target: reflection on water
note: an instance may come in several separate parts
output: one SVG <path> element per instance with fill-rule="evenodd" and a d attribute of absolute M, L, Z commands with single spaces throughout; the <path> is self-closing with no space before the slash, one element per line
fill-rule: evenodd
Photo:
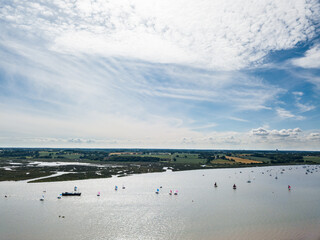
<path fill-rule="evenodd" d="M 314 168 L 313 173 L 305 174 L 306 168 L 301 167 L 274 167 L 235 169 L 197 170 L 193 171 L 157 173 L 138 175 L 122 178 L 113 178 L 64 182 L 48 183 L 0 182 L 0 230 L 1 234 L 0 239 L 22 239 L 26 240 L 49 239 L 320 239 L 320 213 L 319 209 L 320 195 L 320 175 L 315 166 L 311 166 L 306 169 Z M 82 193 L 81 197 L 64 197 L 60 200 L 56 198 L 61 192 L 72 191 L 75 184 Z M 178 195 L 169 195 L 170 190 L 174 191 L 178 190 Z M 46 198 L 43 202 L 39 200 L 43 193 Z M 233 184 L 237 184 L 237 190 L 232 189 Z M 159 187 L 159 194 L 154 193 Z M 216 181 L 219 187 L 213 186 Z M 119 190 L 114 191 L 116 184 Z M 288 185 L 292 187 L 289 192 Z M 250 179 L 252 183 L 246 183 Z M 99 191 L 100 197 L 96 196 Z"/>

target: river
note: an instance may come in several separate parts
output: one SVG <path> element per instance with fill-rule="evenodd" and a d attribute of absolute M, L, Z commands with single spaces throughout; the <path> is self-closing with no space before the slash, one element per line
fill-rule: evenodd
<path fill-rule="evenodd" d="M 0 239 L 6 240 L 71 239 L 69 240 L 110 239 L 219 239 L 223 240 L 230 239 L 245 240 L 268 239 L 303 239 L 318 240 L 320 236 L 320 167 L 314 166 L 285 166 L 281 167 L 259 167 L 235 169 L 223 169 L 201 170 L 142 174 L 125 177 L 61 182 L 40 183 L 14 182 L 0 182 Z M 56 199 L 60 193 L 73 190 L 76 185 L 82 194 L 80 197 L 64 197 Z M 178 195 L 169 195 L 169 190 L 178 191 Z M 233 184 L 237 184 L 237 190 L 232 189 Z M 38 201 L 43 194 L 45 201 Z M 154 193 L 159 187 L 159 194 Z M 219 187 L 213 186 L 216 181 Z M 114 190 L 116 184 L 119 190 Z M 289 184 L 292 190 L 287 190 Z M 101 196 L 96 196 L 99 191 Z M 251 183 L 246 182 L 251 179 Z"/>

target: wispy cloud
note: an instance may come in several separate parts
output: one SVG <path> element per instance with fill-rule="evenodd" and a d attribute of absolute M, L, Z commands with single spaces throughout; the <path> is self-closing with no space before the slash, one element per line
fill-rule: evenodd
<path fill-rule="evenodd" d="M 249 122 L 249 120 L 244 119 L 236 117 L 228 117 L 228 119 L 241 122 Z"/>
<path fill-rule="evenodd" d="M 283 119 L 287 119 L 291 118 L 292 119 L 301 120 L 305 119 L 305 117 L 297 115 L 295 115 L 289 111 L 279 107 L 279 108 L 276 109 L 276 111 L 279 117 Z"/>
<path fill-rule="evenodd" d="M 296 105 L 301 113 L 307 112 L 315 109 L 316 107 L 314 105 L 306 104 L 301 103 L 302 97 L 305 94 L 302 92 L 293 92 L 294 98 L 295 96 L 296 104 Z"/>

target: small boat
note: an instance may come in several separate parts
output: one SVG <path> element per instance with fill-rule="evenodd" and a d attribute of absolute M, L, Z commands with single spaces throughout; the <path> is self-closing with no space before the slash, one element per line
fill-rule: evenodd
<path fill-rule="evenodd" d="M 172 190 L 170 190 L 169 195 L 172 195 Z"/>
<path fill-rule="evenodd" d="M 100 196 L 100 192 L 98 192 L 97 194 L 98 198 Z"/>
<path fill-rule="evenodd" d="M 44 201 L 44 195 L 42 195 L 42 198 L 41 196 L 40 201 Z"/>
<path fill-rule="evenodd" d="M 155 193 L 158 194 L 159 194 L 159 189 L 157 189 Z"/>
<path fill-rule="evenodd" d="M 60 194 L 57 198 L 57 199 L 61 199 L 62 194 Z"/>
<path fill-rule="evenodd" d="M 291 186 L 289 184 L 288 186 L 288 190 L 291 190 Z"/>
<path fill-rule="evenodd" d="M 81 193 L 79 192 L 65 192 L 60 195 L 64 196 L 81 196 Z"/>
<path fill-rule="evenodd" d="M 236 189 L 237 188 L 235 184 L 233 185 L 233 189 Z"/>
<path fill-rule="evenodd" d="M 115 191 L 119 190 L 118 189 L 117 185 L 116 187 L 115 185 Z"/>
<path fill-rule="evenodd" d="M 176 190 L 174 194 L 174 195 L 178 195 L 178 190 Z"/>
<path fill-rule="evenodd" d="M 122 189 L 125 189 L 125 186 L 123 184 Z"/>
<path fill-rule="evenodd" d="M 250 175 L 249 174 L 249 178 L 247 182 L 247 183 L 251 183 Z"/>

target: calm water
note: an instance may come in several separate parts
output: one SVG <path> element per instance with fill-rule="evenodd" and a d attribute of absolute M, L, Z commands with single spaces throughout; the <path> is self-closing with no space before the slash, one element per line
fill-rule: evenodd
<path fill-rule="evenodd" d="M 312 174 L 305 175 L 306 168 L 286 167 L 202 170 L 145 174 L 127 177 L 51 183 L 0 182 L 0 240 L 72 239 L 205 239 L 320 239 L 320 173 L 314 170 Z M 82 193 L 82 197 L 63 197 L 61 200 L 57 199 L 58 194 L 65 191 L 72 191 L 75 184 Z M 169 189 L 180 191 L 178 196 L 169 196 Z M 45 201 L 39 201 L 45 189 Z M 161 186 L 160 194 L 155 194 L 155 190 Z M 237 190 L 232 189 L 233 183 L 237 184 Z M 292 185 L 292 190 L 288 191 L 288 184 Z M 101 197 L 96 196 L 98 191 L 102 192 Z M 218 183 L 218 188 L 213 187 L 214 182 Z M 119 187 L 118 191 L 113 190 L 115 185 Z M 281 169 L 285 169 L 284 174 L 280 173 Z M 252 182 L 247 184 L 249 177 Z M 309 166 L 309 170 L 316 167 Z M 4 199 L 5 194 L 10 197 Z M 126 189 L 121 189 L 124 184 Z M 274 179 L 277 173 L 278 179 Z"/>

